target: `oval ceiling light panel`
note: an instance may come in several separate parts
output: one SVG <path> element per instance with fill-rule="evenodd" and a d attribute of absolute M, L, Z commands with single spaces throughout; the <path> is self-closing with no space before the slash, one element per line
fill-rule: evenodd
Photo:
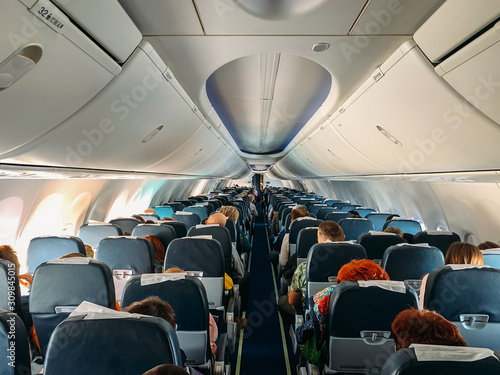
<path fill-rule="evenodd" d="M 236 5 L 237 5 L 246 12 L 260 18 L 272 20 L 277 20 L 289 18 L 307 13 L 327 0 L 246 0 L 233 0 Z"/>
<path fill-rule="evenodd" d="M 278 53 L 268 53 L 244 57 L 228 63 L 217 70 L 207 79 L 206 88 L 209 100 L 241 151 L 253 154 L 271 154 L 281 152 L 290 142 L 325 101 L 332 87 L 332 76 L 325 68 L 313 61 L 303 57 Z"/>

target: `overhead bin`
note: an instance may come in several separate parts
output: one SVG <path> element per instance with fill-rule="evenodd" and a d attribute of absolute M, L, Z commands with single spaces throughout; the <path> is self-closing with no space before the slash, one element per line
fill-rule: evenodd
<path fill-rule="evenodd" d="M 437 63 L 465 42 L 479 33 L 485 28 L 500 17 L 500 6 L 498 0 L 481 0 L 479 4 L 468 0 L 454 0 L 452 1 L 447 1 L 415 32 L 414 39 L 420 48 L 431 62 Z"/>
<path fill-rule="evenodd" d="M 2 12 L 0 26 L 0 126 L 2 135 L 0 139 L 0 155 L 13 150 L 43 134 L 61 123 L 84 105 L 120 72 L 121 68 L 114 60 L 91 40 L 65 15 L 50 2 L 42 1 L 37 2 L 24 0 L 30 7 L 17 0 L 7 0 L 2 3 Z"/>
<path fill-rule="evenodd" d="M 168 69 L 151 45 L 145 41 L 138 47 L 124 65 L 121 73 L 85 106 L 60 125 L 15 151 L 5 155 L 3 162 L 109 170 L 154 172 L 187 175 L 207 173 L 200 163 L 213 161 L 213 151 L 223 143 L 206 125 L 187 103 L 172 83 L 177 82 L 173 76 L 167 79 L 165 75 Z M 199 170 L 195 170 L 196 165 L 200 165 Z M 225 171 L 227 175 L 234 171 Z M 238 157 L 240 164 L 245 164 Z"/>

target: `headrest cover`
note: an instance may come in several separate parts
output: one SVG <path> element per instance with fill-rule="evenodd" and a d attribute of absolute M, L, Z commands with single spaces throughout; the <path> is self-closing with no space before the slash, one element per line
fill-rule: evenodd
<path fill-rule="evenodd" d="M 76 257 L 71 257 L 69 258 L 59 259 L 48 261 L 47 264 L 89 264 L 91 259 L 92 258 Z"/>
<path fill-rule="evenodd" d="M 484 265 L 480 265 L 462 264 L 447 264 L 449 265 L 445 265 L 453 270 L 457 270 L 478 268 L 493 268 L 490 266 Z"/>
<path fill-rule="evenodd" d="M 200 224 L 196 225 L 196 228 L 199 229 L 210 227 L 220 227 L 220 225 L 218 224 Z"/>
<path fill-rule="evenodd" d="M 483 255 L 490 254 L 495 254 L 493 255 L 500 254 L 500 248 L 496 248 L 492 249 L 480 250 Z"/>
<path fill-rule="evenodd" d="M 161 283 L 165 281 L 174 281 L 184 279 L 187 274 L 188 273 L 170 273 L 166 274 L 145 274 L 141 275 L 141 286 L 145 286 L 150 285 Z"/>
<path fill-rule="evenodd" d="M 95 319 L 97 314 L 105 314 L 106 317 L 121 318 L 130 316 L 131 314 L 124 312 L 117 311 L 112 309 L 101 306 L 87 301 L 84 301 L 68 316 L 71 317 L 82 315 L 86 315 L 85 319 Z"/>
<path fill-rule="evenodd" d="M 195 239 L 208 239 L 212 240 L 213 238 L 213 236 L 211 235 L 195 235 L 197 236 L 193 236 L 183 237 L 184 240 L 184 238 Z"/>
<path fill-rule="evenodd" d="M 367 281 L 358 281 L 358 285 L 361 287 L 370 287 L 374 286 L 387 290 L 399 293 L 405 294 L 406 292 L 406 287 L 403 281 L 395 281 L 375 280 L 371 280 Z"/>
<path fill-rule="evenodd" d="M 426 361 L 452 361 L 467 362 L 478 361 L 490 357 L 497 358 L 492 350 L 484 348 L 462 347 L 438 345 L 413 344 L 409 347 L 414 349 L 417 360 L 421 362 Z"/>
<path fill-rule="evenodd" d="M 429 230 L 426 230 L 427 234 L 432 235 L 453 235 L 453 232 L 449 231 L 430 230 Z"/>
<path fill-rule="evenodd" d="M 193 215 L 193 213 L 192 212 L 184 211 L 176 211 L 175 214 L 178 215 Z"/>
<path fill-rule="evenodd" d="M 385 232 L 375 231 L 371 231 L 371 229 L 368 233 L 372 235 L 390 235 L 397 236 L 397 234 L 395 233 Z"/>
<path fill-rule="evenodd" d="M 405 242 L 394 245 L 395 246 L 401 247 L 403 246 L 420 247 L 429 247 L 431 246 L 427 243 L 419 243 L 415 244 L 403 243 Z"/>

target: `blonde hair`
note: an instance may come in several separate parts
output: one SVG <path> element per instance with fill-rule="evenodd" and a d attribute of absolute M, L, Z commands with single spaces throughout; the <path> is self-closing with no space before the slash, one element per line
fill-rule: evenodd
<path fill-rule="evenodd" d="M 90 258 L 94 258 L 94 251 L 92 246 L 88 244 L 84 244 L 86 253 L 86 256 Z"/>
<path fill-rule="evenodd" d="M 15 265 L 18 275 L 20 268 L 20 264 L 18 259 L 17 254 L 11 246 L 7 245 L 4 245 L 0 246 L 0 258 L 11 262 Z"/>
<path fill-rule="evenodd" d="M 477 246 L 464 242 L 456 242 L 451 244 L 446 253 L 445 258 L 445 264 L 461 264 L 482 265 L 484 264 L 483 257 L 481 252 Z"/>
<path fill-rule="evenodd" d="M 224 214 L 227 217 L 231 219 L 236 223 L 237 223 L 239 216 L 239 210 L 232 206 L 224 206 L 220 208 L 219 212 Z"/>
<path fill-rule="evenodd" d="M 401 237 L 403 237 L 403 231 L 401 229 L 394 227 L 387 227 L 387 228 L 383 230 L 383 232 L 396 234 L 397 235 Z"/>

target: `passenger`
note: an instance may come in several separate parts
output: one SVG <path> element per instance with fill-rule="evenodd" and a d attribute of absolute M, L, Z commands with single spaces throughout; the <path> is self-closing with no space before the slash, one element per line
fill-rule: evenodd
<path fill-rule="evenodd" d="M 493 242 L 489 241 L 485 241 L 485 242 L 479 244 L 478 246 L 479 250 L 495 249 L 500 248 L 500 245 L 497 244 Z"/>
<path fill-rule="evenodd" d="M 151 208 L 148 208 L 144 210 L 144 214 L 156 214 L 156 211 L 155 210 Z"/>
<path fill-rule="evenodd" d="M 224 206 L 220 208 L 219 212 L 224 214 L 228 218 L 232 219 L 235 224 L 237 231 L 237 250 L 240 255 L 243 251 L 248 254 L 251 252 L 252 246 L 249 241 L 246 235 L 242 231 L 240 225 L 238 225 L 239 211 L 233 206 L 228 206 L 224 205 Z"/>
<path fill-rule="evenodd" d="M 93 248 L 92 246 L 88 244 L 84 244 L 86 253 L 86 256 L 89 258 L 94 258 L 95 253 Z"/>
<path fill-rule="evenodd" d="M 299 306 L 303 304 L 306 286 L 306 267 L 307 263 L 301 263 L 297 268 L 293 275 L 291 285 L 288 296 L 286 295 L 281 296 L 278 301 L 278 308 L 285 323 L 289 325 L 294 322 L 295 311 L 293 306 Z M 341 227 L 336 222 L 330 221 L 323 221 L 318 227 L 318 234 L 317 232 L 318 243 L 324 243 L 344 241 L 345 240 L 345 236 Z"/>
<path fill-rule="evenodd" d="M 140 221 L 142 222 L 140 223 L 145 223 L 145 221 L 143 217 L 139 215 L 132 215 L 132 218 L 134 218 Z"/>
<path fill-rule="evenodd" d="M 363 218 L 356 210 L 352 210 L 347 213 L 351 214 L 351 216 L 348 217 L 350 218 Z"/>
<path fill-rule="evenodd" d="M 388 233 L 393 233 L 397 235 L 402 238 L 403 238 L 403 231 L 401 229 L 394 227 L 388 227 L 382 231 Z"/>
<path fill-rule="evenodd" d="M 149 316 L 160 317 L 167 321 L 175 330 L 176 328 L 176 318 L 175 313 L 173 309 L 169 303 L 156 296 L 151 296 L 141 301 L 137 301 L 124 308 L 122 311 L 131 313 L 135 313 Z"/>
<path fill-rule="evenodd" d="M 153 369 L 149 370 L 142 375 L 185 375 L 187 374 L 186 370 L 181 367 L 171 364 L 163 364 L 165 365 L 160 365 L 153 368 Z"/>
<path fill-rule="evenodd" d="M 483 257 L 481 252 L 477 246 L 464 242 L 456 242 L 451 244 L 446 253 L 445 258 L 445 265 L 452 264 L 459 264 L 482 265 L 484 264 Z M 419 300 L 420 304 L 420 308 L 423 309 L 424 298 L 427 279 L 429 274 L 427 272 L 422 278 Z"/>
<path fill-rule="evenodd" d="M 290 248 L 289 245 L 289 233 L 286 233 L 283 238 L 283 240 L 279 256 L 279 262 L 282 267 L 285 267 L 289 259 Z M 291 223 L 295 220 L 304 220 L 304 218 L 311 218 L 310 214 L 307 210 L 305 206 L 297 205 L 292 210 L 290 214 L 291 216 Z"/>
<path fill-rule="evenodd" d="M 255 198 L 253 194 L 248 194 L 249 202 L 250 202 L 249 205 L 250 212 L 252 216 L 256 217 L 258 216 L 258 212 L 254 203 Z"/>
<path fill-rule="evenodd" d="M 297 341 L 300 345 L 301 353 L 311 362 L 317 365 L 321 364 L 322 353 L 327 336 L 327 323 L 329 304 L 331 295 L 336 286 L 332 285 L 313 295 L 313 299 L 314 305 L 309 314 L 309 319 L 297 329 Z M 390 280 L 387 272 L 371 260 L 366 259 L 358 260 L 355 259 L 341 267 L 337 275 L 337 284 L 346 281 Z"/>
<path fill-rule="evenodd" d="M 163 244 L 158 237 L 150 234 L 149 234 L 142 237 L 148 239 L 153 245 L 155 256 L 155 267 L 160 267 L 164 265 L 165 253 L 165 248 Z"/>
<path fill-rule="evenodd" d="M 210 312 L 209 315 L 209 330 L 210 340 L 211 350 L 214 355 L 214 357 L 217 353 L 217 347 L 216 342 L 218 338 L 218 328 L 212 314 Z M 169 268 L 169 269 L 164 272 L 166 273 L 184 273 L 185 271 L 179 268 L 175 267 L 173 268 Z"/>
<path fill-rule="evenodd" d="M 410 233 L 403 233 L 403 238 L 406 242 L 412 244 L 410 243 L 414 243 L 413 242 L 414 235 Z"/>
<path fill-rule="evenodd" d="M 57 258 L 60 259 L 64 259 L 78 257 L 86 258 L 86 256 L 80 253 L 69 253 Z"/>
<path fill-rule="evenodd" d="M 397 351 L 403 348 L 407 348 L 412 344 L 448 345 L 449 346 L 466 346 L 466 343 L 456 326 L 434 311 L 425 310 L 409 309 L 401 312 L 397 315 L 392 324 L 392 330 Z"/>

